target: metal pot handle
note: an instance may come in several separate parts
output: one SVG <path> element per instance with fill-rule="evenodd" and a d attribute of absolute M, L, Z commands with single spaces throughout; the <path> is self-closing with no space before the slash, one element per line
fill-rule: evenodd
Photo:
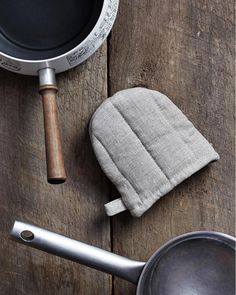
<path fill-rule="evenodd" d="M 82 264 L 117 276 L 135 284 L 137 283 L 145 263 L 129 259 L 81 242 L 69 238 L 41 228 L 36 226 L 18 221 L 15 222 L 11 232 L 11 236 L 18 241 L 24 244 L 41 250 Z"/>

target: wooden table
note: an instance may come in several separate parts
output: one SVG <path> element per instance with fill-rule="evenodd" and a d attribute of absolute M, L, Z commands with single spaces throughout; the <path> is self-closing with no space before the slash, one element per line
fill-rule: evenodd
<path fill-rule="evenodd" d="M 234 235 L 234 135 L 234 1 L 194 0 L 167 1 L 161 0 L 120 0 L 120 8 L 114 28 L 108 41 L 85 64 L 58 76 L 59 94 L 58 101 L 66 167 L 68 179 L 64 185 L 53 186 L 46 183 L 46 175 L 42 108 L 40 98 L 37 93 L 38 83 L 37 78 L 20 76 L 0 69 L 0 163 L 1 167 L 0 222 L 1 241 L 0 262 L 0 295 L 68 295 L 77 294 L 84 295 L 135 294 L 135 287 L 124 281 L 91 269 L 16 243 L 9 239 L 9 231 L 15 219 L 31 222 L 52 230 L 117 253 L 137 259 L 146 260 L 155 250 L 169 239 L 185 232 L 197 230 L 215 230 Z M 140 85 L 158 90 L 169 96 L 213 145 L 221 156 L 220 160 L 197 173 L 159 201 L 146 215 L 136 220 L 127 213 L 111 218 L 105 216 L 103 204 L 117 194 L 99 167 L 92 150 L 88 133 L 88 123 L 92 114 L 105 98 L 119 90 Z"/>

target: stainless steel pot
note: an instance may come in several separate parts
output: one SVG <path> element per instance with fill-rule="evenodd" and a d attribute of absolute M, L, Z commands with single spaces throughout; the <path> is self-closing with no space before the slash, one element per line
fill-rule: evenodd
<path fill-rule="evenodd" d="M 56 83 L 55 74 L 68 70 L 78 65 L 84 61 L 98 49 L 109 33 L 115 20 L 118 8 L 118 0 L 66 0 L 61 1 L 53 0 L 48 1 L 44 0 L 33 1 L 31 0 L 0 0 L 0 66 L 13 72 L 26 75 L 39 75 L 39 91 L 42 96 L 44 113 L 45 137 L 47 165 L 47 175 L 49 183 L 60 183 L 64 182 L 66 178 L 58 121 L 56 102 L 56 94 L 57 90 Z"/>
<path fill-rule="evenodd" d="M 167 243 L 154 253 L 147 263 L 129 259 L 83 243 L 49 231 L 36 226 L 21 222 L 16 221 L 11 232 L 11 236 L 22 243 L 56 255 L 120 277 L 137 285 L 137 294 L 154 295 L 235 295 L 235 238 L 222 233 L 203 231 L 187 233 L 176 238 Z"/>

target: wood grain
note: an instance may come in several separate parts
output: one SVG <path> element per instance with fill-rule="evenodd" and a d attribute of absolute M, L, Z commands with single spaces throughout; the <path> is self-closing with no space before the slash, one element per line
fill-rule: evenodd
<path fill-rule="evenodd" d="M 178 106 L 213 145 L 220 155 L 221 159 L 196 174 L 175 189 L 156 204 L 139 220 L 133 219 L 127 212 L 113 218 L 113 251 L 117 253 L 138 259 L 145 260 L 161 245 L 171 238 L 185 232 L 204 229 L 220 231 L 231 234 L 235 233 L 234 222 L 234 177 L 235 173 L 234 164 L 234 75 L 234 1 L 177 1 L 151 0 L 147 1 L 137 0 L 132 1 L 124 0 L 120 4 L 119 14 L 110 41 L 109 54 L 109 91 L 110 95 L 121 89 L 138 86 L 148 87 L 164 93 Z M 134 294 L 135 288 L 122 280 L 115 278 L 114 283 L 114 294 Z"/>
<path fill-rule="evenodd" d="M 65 182 L 66 178 L 66 174 L 64 164 L 63 150 L 62 148 L 60 130 L 60 125 L 58 117 L 57 102 L 57 94 L 58 90 L 57 86 L 53 85 L 46 85 L 39 87 L 39 92 L 42 96 L 42 100 L 44 119 L 45 144 L 46 153 L 47 171 L 47 178 L 49 183 L 54 184 L 60 184 Z"/>
<path fill-rule="evenodd" d="M 1 167 L 0 222 L 1 247 L 0 258 L 0 295 L 21 295 L 25 294 L 40 295 L 108 295 L 115 294 L 127 295 L 135 294 L 135 286 L 117 278 L 112 281 L 111 276 L 16 243 L 9 239 L 9 232 L 15 219 L 32 222 L 46 228 L 135 259 L 147 260 L 156 249 L 171 238 L 188 231 L 204 229 L 220 231 L 231 234 L 235 233 L 234 222 L 234 173 L 234 95 L 235 91 L 234 80 L 234 4 L 232 0 L 223 1 L 213 0 L 188 1 L 140 0 L 121 0 L 119 13 L 107 48 L 106 44 L 82 65 L 57 77 L 59 90 L 58 103 L 67 180 L 65 184 L 57 186 L 47 185 L 42 110 L 40 97 L 37 93 L 38 83 L 37 78 L 18 75 L 0 69 L 0 163 Z M 142 86 L 158 90 L 168 95 L 215 147 L 221 157 L 220 161 L 214 163 L 200 171 L 160 200 L 141 219 L 135 219 L 126 212 L 111 219 L 105 216 L 103 204 L 107 202 L 111 193 L 109 182 L 99 167 L 92 150 L 88 134 L 88 124 L 90 116 L 106 97 L 123 88 Z M 112 192 L 114 199 L 117 194 L 113 187 Z"/>
<path fill-rule="evenodd" d="M 88 135 L 87 127 L 90 116 L 107 95 L 107 49 L 105 43 L 102 48 L 84 64 L 66 73 L 57 76 L 58 88 L 58 103 L 66 168 L 67 172 L 67 183 L 56 186 L 47 184 L 43 124 L 43 119 L 41 98 L 38 94 L 38 79 L 14 74 L 1 69 L 0 74 L 0 119 L 0 159 L 1 171 L 0 184 L 1 188 L 0 201 L 0 233 L 1 237 L 0 268 L 0 295 L 18 295 L 29 294 L 36 295 L 111 294 L 111 279 L 108 275 L 19 244 L 9 239 L 9 233 L 15 219 L 27 221 L 83 241 L 110 250 L 110 230 L 109 219 L 105 217 L 103 205 L 108 199 L 108 187 L 107 180 L 100 170 L 92 151 Z"/>

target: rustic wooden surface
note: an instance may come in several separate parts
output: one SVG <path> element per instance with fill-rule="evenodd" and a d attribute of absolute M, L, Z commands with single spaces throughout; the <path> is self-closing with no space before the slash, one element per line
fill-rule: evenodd
<path fill-rule="evenodd" d="M 109 71 L 110 95 L 120 89 L 141 85 L 158 90 L 168 95 L 215 147 L 221 157 L 220 161 L 209 166 L 186 181 L 167 196 L 163 198 L 144 216 L 139 220 L 134 220 L 127 214 L 119 215 L 113 219 L 113 251 L 145 261 L 157 248 L 169 239 L 185 232 L 204 229 L 220 231 L 234 235 L 234 94 L 234 1 L 192 1 L 182 0 L 178 1 L 152 0 L 147 1 L 139 0 L 122 0 L 117 21 L 113 30 L 110 47 Z M 127 282 L 114 278 L 114 294 L 134 294 L 134 289 Z"/>
<path fill-rule="evenodd" d="M 0 200 L 0 228 L 2 240 L 0 244 L 0 295 L 43 294 L 47 295 L 96 294 L 111 294 L 111 276 L 62 259 L 54 257 L 9 240 L 9 232 L 15 219 L 31 222 L 97 246 L 110 250 L 110 221 L 104 214 L 103 205 L 109 198 L 108 182 L 98 166 L 90 144 L 87 127 L 90 116 L 107 95 L 107 48 L 105 43 L 100 50 L 90 59 L 80 67 L 58 76 L 58 85 L 60 89 L 58 100 L 66 168 L 68 180 L 65 184 L 55 186 L 47 184 L 43 127 L 43 119 L 41 98 L 37 92 L 38 88 L 38 79 L 33 77 L 26 77 L 13 74 L 4 70 L 0 70 L 0 99 L 1 103 L 0 114 L 0 160 L 1 170 L 0 185 L 1 189 Z"/>
<path fill-rule="evenodd" d="M 118 16 L 108 44 L 104 44 L 90 59 L 81 66 L 58 76 L 59 96 L 58 100 L 66 168 L 68 179 L 67 183 L 57 186 L 47 185 L 44 144 L 42 108 L 40 98 L 37 92 L 38 82 L 36 78 L 17 75 L 0 69 L 0 157 L 1 173 L 0 182 L 1 188 L 0 201 L 0 232 L 2 239 L 0 246 L 0 295 L 18 295 L 25 294 L 40 295 L 105 294 L 126 295 L 135 294 L 135 287 L 124 281 L 99 272 L 18 244 L 9 239 L 9 231 L 15 219 L 25 220 L 129 257 L 145 260 L 161 245 L 172 237 L 188 231 L 205 229 L 221 231 L 230 234 L 234 234 L 234 175 L 234 75 L 234 2 L 213 0 L 203 1 L 121 0 Z M 200 171 L 159 201 L 140 219 L 134 219 L 127 213 L 123 213 L 111 219 L 105 217 L 103 204 L 116 193 L 100 169 L 93 154 L 89 140 L 87 126 L 91 115 L 105 98 L 119 90 L 140 85 L 158 90 L 168 95 L 215 147 L 221 157 L 219 161 Z"/>

